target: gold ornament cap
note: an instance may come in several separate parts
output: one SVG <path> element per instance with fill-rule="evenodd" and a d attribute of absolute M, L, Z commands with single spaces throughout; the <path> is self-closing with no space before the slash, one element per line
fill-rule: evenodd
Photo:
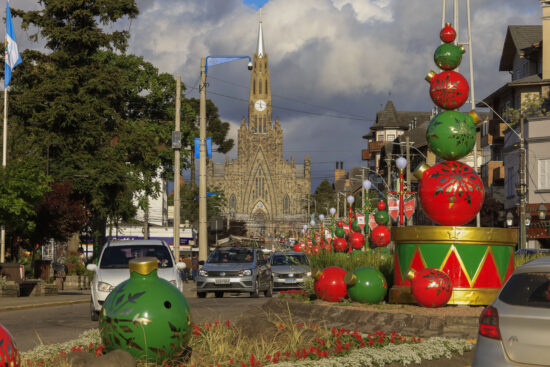
<path fill-rule="evenodd" d="M 357 278 L 356 274 L 355 274 L 352 272 L 347 272 L 344 278 L 344 282 L 348 285 L 352 286 L 356 284 Z"/>
<path fill-rule="evenodd" d="M 473 118 L 474 124 L 477 124 L 483 121 L 481 119 L 475 110 L 472 110 L 467 114 Z"/>
<path fill-rule="evenodd" d="M 446 21 L 445 26 L 452 26 L 452 23 L 448 22 L 447 23 Z"/>
<path fill-rule="evenodd" d="M 412 269 L 410 269 L 406 276 L 406 277 L 408 280 L 412 280 L 414 279 L 416 274 L 416 270 Z"/>
<path fill-rule="evenodd" d="M 425 163 L 421 163 L 416 169 L 413 174 L 418 180 L 422 179 L 423 175 L 423 174 L 426 170 L 430 168 L 430 167 L 427 163 L 423 162 Z"/>
<path fill-rule="evenodd" d="M 314 275 L 313 277 L 316 281 L 319 280 L 322 275 L 322 273 L 319 269 Z"/>
<path fill-rule="evenodd" d="M 158 270 L 158 262 L 157 258 L 153 257 L 140 257 L 138 258 L 134 258 L 129 261 L 129 267 L 130 273 L 134 272 L 143 275 L 148 275 L 154 270 Z"/>
<path fill-rule="evenodd" d="M 432 70 L 426 75 L 425 79 L 429 84 L 433 78 L 434 76 L 435 78 L 436 73 Z"/>
<path fill-rule="evenodd" d="M 460 45 L 460 49 L 463 55 L 466 51 L 466 50 L 463 45 Z"/>

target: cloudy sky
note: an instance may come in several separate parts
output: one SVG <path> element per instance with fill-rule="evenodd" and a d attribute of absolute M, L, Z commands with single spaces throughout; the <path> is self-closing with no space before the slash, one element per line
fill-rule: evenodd
<path fill-rule="evenodd" d="M 190 97 L 198 97 L 200 57 L 212 55 L 252 55 L 256 49 L 260 6 L 263 23 L 265 48 L 270 58 L 271 88 L 273 104 L 273 117 L 279 117 L 285 133 L 284 152 L 286 160 L 293 156 L 299 164 L 307 154 L 312 157 L 312 191 L 323 178 L 332 178 L 336 161 L 343 161 L 345 169 L 362 165 L 361 151 L 368 144 L 360 137 L 367 133 L 379 109 L 391 98 L 398 110 L 429 111 L 433 106 L 428 94 L 428 85 L 424 80 L 426 73 L 435 68 L 432 54 L 440 43 L 438 38 L 442 20 L 442 0 L 164 0 L 137 0 L 141 14 L 127 26 L 132 35 L 129 52 L 143 57 L 162 71 L 181 76 Z M 508 73 L 497 71 L 507 25 L 540 24 L 541 10 L 539 0 L 471 0 L 471 27 L 474 63 L 475 99 L 480 100 L 510 79 Z M 241 118 L 246 116 L 250 77 L 245 60 L 209 68 L 207 96 L 217 104 L 223 119 L 231 123 L 231 135 L 235 137 Z M 467 41 L 466 0 L 460 0 L 459 41 Z M 34 0 L 9 0 L 13 9 L 37 6 Z M 17 35 L 21 47 L 37 47 L 27 42 L 25 32 L 19 31 Z M 448 0 L 446 21 L 454 22 L 453 1 Z M 468 57 L 465 55 L 460 71 L 468 78 L 469 74 Z M 216 156 L 215 161 L 224 162 L 224 156 Z M 228 155 L 236 159 L 236 148 Z"/>

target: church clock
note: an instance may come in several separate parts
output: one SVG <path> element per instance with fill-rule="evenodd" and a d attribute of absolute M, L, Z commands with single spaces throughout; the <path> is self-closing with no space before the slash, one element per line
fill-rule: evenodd
<path fill-rule="evenodd" d="M 265 110 L 267 105 L 265 101 L 260 99 L 255 102 L 255 109 L 260 112 Z"/>

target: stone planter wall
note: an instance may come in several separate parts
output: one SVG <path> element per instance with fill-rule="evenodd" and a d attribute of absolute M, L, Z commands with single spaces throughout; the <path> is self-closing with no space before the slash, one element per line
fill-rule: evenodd
<path fill-rule="evenodd" d="M 18 284 L 12 281 L 9 281 L 4 284 L 0 286 L 0 296 L 5 297 L 18 297 L 20 293 L 20 289 Z"/>
<path fill-rule="evenodd" d="M 88 277 L 88 276 L 69 275 L 71 276 L 66 276 L 65 280 L 63 283 L 63 290 L 81 290 L 90 289 L 90 281 Z"/>

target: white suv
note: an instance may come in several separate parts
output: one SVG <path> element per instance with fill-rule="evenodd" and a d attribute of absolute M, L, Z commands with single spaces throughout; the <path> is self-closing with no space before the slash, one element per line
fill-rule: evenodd
<path fill-rule="evenodd" d="M 99 313 L 105 300 L 113 288 L 130 277 L 128 261 L 138 257 L 155 257 L 159 260 L 158 271 L 158 276 L 169 281 L 182 292 L 183 290 L 183 282 L 179 272 L 185 268 L 185 263 L 181 262 L 176 263 L 168 245 L 164 241 L 158 240 L 128 240 L 107 243 L 104 247 L 99 258 L 98 265 L 94 264 L 88 264 L 86 269 L 95 272 L 92 282 L 91 289 L 91 301 L 90 308 L 92 321 L 97 321 L 99 317 Z"/>

